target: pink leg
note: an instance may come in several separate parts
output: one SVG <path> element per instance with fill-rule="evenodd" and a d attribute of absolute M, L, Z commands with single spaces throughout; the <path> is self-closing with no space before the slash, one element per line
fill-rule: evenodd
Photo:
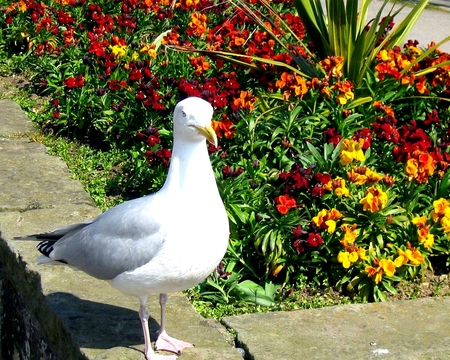
<path fill-rule="evenodd" d="M 165 307 L 167 300 L 167 294 L 160 294 L 161 319 L 160 329 L 158 333 L 158 337 L 155 343 L 155 350 L 164 350 L 172 352 L 180 355 L 183 349 L 187 347 L 194 347 L 194 345 L 190 343 L 175 339 L 171 337 L 166 333 L 165 326 Z"/>
<path fill-rule="evenodd" d="M 141 321 L 144 337 L 145 344 L 144 353 L 146 360 L 174 360 L 178 357 L 174 356 L 167 356 L 156 354 L 155 353 L 152 348 L 151 343 L 148 321 L 149 315 L 145 307 L 147 299 L 147 296 L 141 296 L 140 299 L 140 305 L 139 316 Z"/>

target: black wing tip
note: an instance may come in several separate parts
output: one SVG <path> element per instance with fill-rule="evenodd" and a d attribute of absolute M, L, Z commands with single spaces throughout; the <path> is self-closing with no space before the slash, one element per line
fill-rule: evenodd
<path fill-rule="evenodd" d="M 56 242 L 56 240 L 46 240 L 41 242 L 36 246 L 36 247 L 40 253 L 44 255 L 45 256 L 49 257 L 53 250 L 54 245 Z"/>

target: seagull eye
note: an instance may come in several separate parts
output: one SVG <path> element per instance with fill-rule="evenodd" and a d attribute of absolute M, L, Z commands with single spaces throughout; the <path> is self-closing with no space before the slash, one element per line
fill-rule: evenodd
<path fill-rule="evenodd" d="M 187 116 L 185 112 L 183 110 L 182 112 L 182 116 L 185 117 Z"/>

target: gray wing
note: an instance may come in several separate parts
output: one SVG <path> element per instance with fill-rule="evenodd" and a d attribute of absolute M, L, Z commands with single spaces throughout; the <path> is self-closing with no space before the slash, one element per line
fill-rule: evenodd
<path fill-rule="evenodd" d="M 45 233 L 30 235 L 27 237 L 32 238 L 39 240 L 58 240 L 67 235 L 75 233 L 79 231 L 83 228 L 91 224 L 95 220 L 88 220 L 88 221 L 67 225 Z"/>
<path fill-rule="evenodd" d="M 70 232 L 59 240 L 53 246 L 53 250 L 50 255 L 51 259 L 65 262 L 97 278 L 109 280 L 126 271 L 133 270 L 147 263 L 157 254 L 164 242 L 164 232 L 160 223 L 157 209 L 151 209 L 157 204 L 154 204 L 154 196 L 148 196 L 123 203 L 105 212 L 93 221 Z"/>

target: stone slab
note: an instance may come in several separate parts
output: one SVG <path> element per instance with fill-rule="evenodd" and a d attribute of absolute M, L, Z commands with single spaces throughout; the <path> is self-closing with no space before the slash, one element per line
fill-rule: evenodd
<path fill-rule="evenodd" d="M 35 127 L 29 120 L 25 114 L 17 103 L 9 99 L 0 99 L 0 136 L 24 134 L 36 131 Z M 0 90 L 0 94 L 6 91 L 4 88 Z"/>
<path fill-rule="evenodd" d="M 335 306 L 327 308 L 263 314 L 250 314 L 234 317 L 223 318 L 223 323 L 236 331 L 238 343 L 243 343 L 250 354 L 249 359 L 264 360 L 321 359 L 348 360 L 375 359 L 430 359 L 441 360 L 450 359 L 450 296 L 441 298 L 425 298 L 414 300 L 405 300 L 386 303 L 358 304 Z"/>

